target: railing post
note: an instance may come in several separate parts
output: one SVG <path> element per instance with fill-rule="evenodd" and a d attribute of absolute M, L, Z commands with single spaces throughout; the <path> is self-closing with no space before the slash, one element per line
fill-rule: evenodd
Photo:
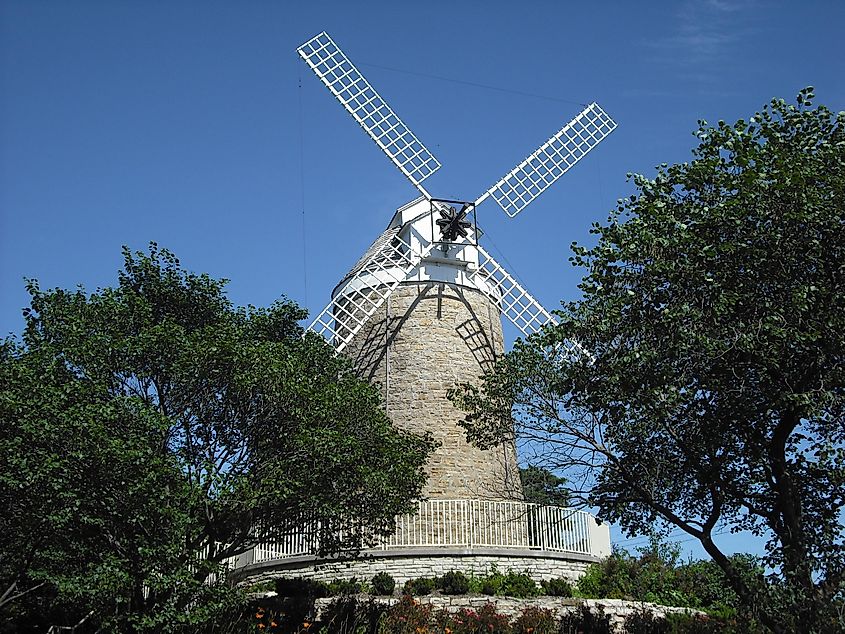
<path fill-rule="evenodd" d="M 465 499 L 464 504 L 467 505 L 468 511 L 467 516 L 469 520 L 468 548 L 473 548 L 475 541 L 475 519 L 474 506 L 473 501 L 466 501 Z"/>

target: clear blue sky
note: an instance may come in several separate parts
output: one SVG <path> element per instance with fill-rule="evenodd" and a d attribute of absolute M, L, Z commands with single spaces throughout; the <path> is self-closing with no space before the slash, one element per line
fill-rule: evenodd
<path fill-rule="evenodd" d="M 749 116 L 774 96 L 792 99 L 802 86 L 815 85 L 817 101 L 837 110 L 845 108 L 842 34 L 845 3 L 833 1 L 581 2 L 336 2 L 39 1 L 4 0 L 0 5 L 0 333 L 20 332 L 25 277 L 37 278 L 44 288 L 112 285 L 121 264 L 120 245 L 142 250 L 152 240 L 174 251 L 188 268 L 230 279 L 230 297 L 238 304 L 266 305 L 283 294 L 318 313 L 335 284 L 388 221 L 394 209 L 417 194 L 297 58 L 296 46 L 326 29 L 444 166 L 425 185 L 434 195 L 472 200 L 592 100 L 596 100 L 620 123 L 617 131 L 516 219 L 508 220 L 491 201 L 478 210 L 489 248 L 549 308 L 576 296 L 580 273 L 568 264 L 570 241 L 589 242 L 589 224 L 605 218 L 617 198 L 631 192 L 625 172 L 652 173 L 655 164 L 688 160 L 697 119 L 729 121 Z"/>

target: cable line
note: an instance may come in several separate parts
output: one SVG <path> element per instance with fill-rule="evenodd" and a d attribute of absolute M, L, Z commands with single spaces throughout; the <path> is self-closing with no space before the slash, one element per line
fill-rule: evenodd
<path fill-rule="evenodd" d="M 299 134 L 300 166 L 300 179 L 302 238 L 303 268 L 303 306 L 307 308 L 308 304 L 307 273 L 307 243 L 306 220 L 305 197 L 304 160 L 304 134 L 303 115 L 302 82 L 301 65 L 297 62 L 298 74 L 298 112 Z"/>
<path fill-rule="evenodd" d="M 359 65 L 395 72 L 442 81 L 470 86 L 473 87 L 496 91 L 533 98 L 557 102 L 573 104 L 581 106 L 587 106 L 587 103 L 545 95 L 515 90 L 502 87 L 463 80 L 455 79 L 431 74 L 412 71 L 370 63 L 362 63 Z"/>

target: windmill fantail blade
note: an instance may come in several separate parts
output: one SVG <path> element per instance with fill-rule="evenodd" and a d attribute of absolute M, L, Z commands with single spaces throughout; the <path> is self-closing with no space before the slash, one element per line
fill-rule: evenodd
<path fill-rule="evenodd" d="M 325 31 L 298 47 L 297 52 L 322 82 L 388 157 L 427 199 L 432 198 L 420 184 L 440 167 L 439 162 L 401 120 L 339 48 Z"/>
<path fill-rule="evenodd" d="M 491 195 L 509 217 L 514 217 L 573 166 L 617 127 L 616 122 L 595 102 L 588 106 L 571 121 L 484 193 L 474 204 L 478 205 Z"/>

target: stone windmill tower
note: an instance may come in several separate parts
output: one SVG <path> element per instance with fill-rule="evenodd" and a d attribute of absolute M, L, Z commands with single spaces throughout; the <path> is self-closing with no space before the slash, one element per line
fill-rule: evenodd
<path fill-rule="evenodd" d="M 484 452 L 468 444 L 457 422 L 461 417 L 445 396 L 456 383 L 475 381 L 503 351 L 502 315 L 511 321 L 524 336 L 535 332 L 554 318 L 478 243 L 481 233 L 476 223 L 475 209 L 488 198 L 493 198 L 510 217 L 515 216 L 607 136 L 617 125 L 595 102 L 591 104 L 473 202 L 433 198 L 421 183 L 441 165 L 399 118 L 325 32 L 303 44 L 297 52 L 339 102 L 420 193 L 419 198 L 399 208 L 382 233 L 335 288 L 330 302 L 308 328 L 326 336 L 339 351 L 351 356 L 362 376 L 380 384 L 390 417 L 397 426 L 416 431 L 429 430 L 442 445 L 430 461 L 426 496 L 432 499 L 467 499 L 506 500 L 520 497 L 514 446 Z"/>

